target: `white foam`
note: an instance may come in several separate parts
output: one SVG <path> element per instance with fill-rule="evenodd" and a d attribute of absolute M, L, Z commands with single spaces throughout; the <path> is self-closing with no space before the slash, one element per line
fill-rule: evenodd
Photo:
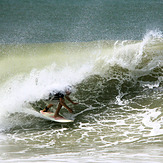
<path fill-rule="evenodd" d="M 161 115 L 161 111 L 160 111 L 157 109 L 150 109 L 152 110 L 147 110 L 147 112 L 143 114 L 143 118 L 144 117 L 142 121 L 143 125 L 146 127 L 151 128 L 150 133 L 148 134 L 143 135 L 145 136 L 154 136 L 163 134 L 163 129 L 161 129 L 161 121 L 162 119 L 158 117 Z"/>
<path fill-rule="evenodd" d="M 101 49 L 100 50 L 101 46 L 89 51 L 85 54 L 77 52 L 76 56 L 74 50 L 72 56 L 64 55 L 64 59 L 60 58 L 64 62 L 60 64 L 58 63 L 60 62 L 54 60 L 53 64 L 47 66 L 40 70 L 36 68 L 31 70 L 28 74 L 23 72 L 11 78 L 4 83 L 0 88 L 0 97 L 1 101 L 0 110 L 0 118 L 3 119 L 8 113 L 11 114 L 11 113 L 25 111 L 27 107 L 26 104 L 29 102 L 34 102 L 40 99 L 47 97 L 48 93 L 53 90 L 62 90 L 68 85 L 74 85 L 81 82 L 84 79 L 91 75 L 96 74 L 101 75 L 109 70 L 110 72 L 112 66 L 117 65 L 121 66 L 122 68 L 126 68 L 131 71 L 131 75 L 136 69 L 136 67 L 142 60 L 144 49 L 149 43 L 155 44 L 156 40 L 162 39 L 162 33 L 157 31 L 154 31 L 147 33 L 142 42 L 122 41 L 118 41 L 111 47 Z M 127 101 L 122 101 L 121 99 L 123 95 L 119 93 L 116 99 L 117 104 L 121 105 L 125 105 Z M 155 61 L 156 65 L 149 64 L 147 68 L 151 68 L 158 65 Z M 140 70 L 138 74 L 145 74 L 145 71 Z M 114 78 L 120 78 L 118 76 Z"/>

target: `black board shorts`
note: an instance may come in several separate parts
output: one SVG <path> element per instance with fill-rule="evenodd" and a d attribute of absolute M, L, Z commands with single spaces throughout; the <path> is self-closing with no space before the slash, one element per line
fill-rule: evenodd
<path fill-rule="evenodd" d="M 49 95 L 49 99 L 50 101 L 55 100 L 59 100 L 61 98 L 65 99 L 64 98 L 64 94 L 59 92 L 54 94 L 50 93 Z"/>

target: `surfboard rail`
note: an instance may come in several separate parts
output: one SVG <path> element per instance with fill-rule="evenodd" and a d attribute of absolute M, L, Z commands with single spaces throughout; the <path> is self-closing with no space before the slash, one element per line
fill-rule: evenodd
<path fill-rule="evenodd" d="M 63 118 L 65 117 L 61 118 L 61 117 L 54 118 L 54 113 L 52 112 L 43 112 L 43 110 L 40 110 L 41 115 L 43 115 L 46 119 L 57 122 L 64 123 L 74 122 L 74 120 Z"/>

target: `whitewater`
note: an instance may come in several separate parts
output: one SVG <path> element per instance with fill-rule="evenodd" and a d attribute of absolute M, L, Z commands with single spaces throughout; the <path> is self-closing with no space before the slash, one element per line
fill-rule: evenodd
<path fill-rule="evenodd" d="M 160 162 L 163 158 L 162 152 L 163 130 L 163 100 L 162 102 L 163 91 L 162 87 L 163 83 L 163 34 L 158 30 L 153 31 L 148 31 L 141 40 L 106 40 L 87 42 L 68 42 L 24 44 L 1 44 L 0 65 L 0 97 L 1 101 L 0 110 L 0 155 L 1 159 L 7 162 L 82 162 L 115 162 L 124 162 L 137 160 L 137 162 Z M 79 106 L 71 106 L 74 111 L 74 115 L 70 115 L 65 109 L 62 109 L 62 114 L 73 117 L 76 121 L 72 124 L 60 124 L 51 122 L 46 120 L 39 114 L 39 110 L 46 106 L 43 101 L 52 90 L 63 90 L 67 85 L 72 85 L 73 91 L 71 97 L 75 100 L 79 102 Z"/>

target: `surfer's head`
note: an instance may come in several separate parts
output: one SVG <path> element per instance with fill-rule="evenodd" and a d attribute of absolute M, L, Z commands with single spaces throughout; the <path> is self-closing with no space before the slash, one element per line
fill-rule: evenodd
<path fill-rule="evenodd" d="M 71 86 L 67 86 L 65 89 L 65 93 L 68 95 L 70 95 L 72 91 L 72 87 Z"/>

